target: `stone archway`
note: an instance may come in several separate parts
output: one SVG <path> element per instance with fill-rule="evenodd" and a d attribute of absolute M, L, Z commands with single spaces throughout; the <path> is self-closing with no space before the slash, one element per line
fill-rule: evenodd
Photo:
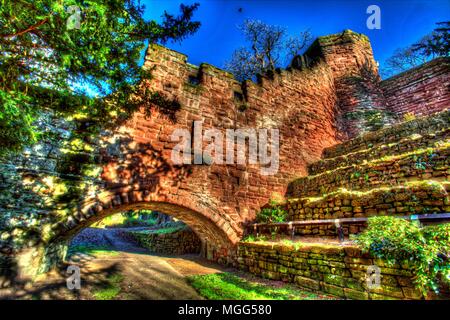
<path fill-rule="evenodd" d="M 113 192 L 103 191 L 96 198 L 83 202 L 80 206 L 66 222 L 57 224 L 53 229 L 55 236 L 47 242 L 24 250 L 18 255 L 16 259 L 20 275 L 26 277 L 33 277 L 40 273 L 46 272 L 64 260 L 70 240 L 83 229 L 108 216 L 124 211 L 145 209 L 163 212 L 182 221 L 194 231 L 202 242 L 204 254 L 208 259 L 224 264 L 234 263 L 236 245 L 240 238 L 239 234 L 222 215 L 197 206 L 189 207 L 185 203 L 181 203 L 174 199 L 167 198 L 163 201 L 159 201 L 146 190 L 133 190 L 129 188 L 122 188 Z"/>
<path fill-rule="evenodd" d="M 87 204 L 86 208 L 81 211 L 86 213 L 78 220 L 74 218 L 71 223 L 67 224 L 64 229 L 60 230 L 60 235 L 55 238 L 52 242 L 65 241 L 71 238 L 81 230 L 102 219 L 113 214 L 130 210 L 140 210 L 144 209 L 162 212 L 175 218 L 181 221 L 190 227 L 198 236 L 212 251 L 213 259 L 223 259 L 233 254 L 234 247 L 239 239 L 237 232 L 233 228 L 229 227 L 226 220 L 219 215 L 212 215 L 207 211 L 202 212 L 200 208 L 190 208 L 183 204 L 176 203 L 173 201 L 160 202 L 151 200 L 144 192 L 135 190 L 125 193 L 115 194 L 111 194 L 109 204 L 106 202 L 92 204 Z"/>
<path fill-rule="evenodd" d="M 60 140 L 67 144 L 58 149 L 52 145 L 42 146 L 40 155 L 27 155 L 12 165 L 17 169 L 18 182 L 8 189 L 18 189 L 12 196 L 18 208 L 11 209 L 8 202 L 4 210 L 22 218 L 25 204 L 31 203 L 34 214 L 30 220 L 38 221 L 37 226 L 20 225 L 20 221 L 11 229 L 12 248 L 19 250 L 26 245 L 36 252 L 31 258 L 44 261 L 44 265 L 49 265 L 61 258 L 62 252 L 59 243 L 91 221 L 126 208 L 148 207 L 178 215 L 214 247 L 217 259 L 235 245 L 241 239 L 246 224 L 255 220 L 256 213 L 270 200 L 283 198 L 289 182 L 306 174 L 308 165 L 320 158 L 323 149 L 341 141 L 340 122 L 343 103 L 359 101 L 354 97 L 367 96 L 343 85 L 341 80 L 361 73 L 361 62 L 368 60 L 374 62 L 367 37 L 350 32 L 317 41 L 315 63 L 306 69 L 292 68 L 275 73 L 272 78 L 261 78 L 258 83 L 250 82 L 240 83 L 226 72 L 205 63 L 197 68 L 188 64 L 186 55 L 152 44 L 146 54 L 144 68 L 152 69 L 152 79 L 141 85 L 158 95 L 156 100 L 175 101 L 180 108 L 164 110 L 154 101 L 147 101 L 124 123 L 120 123 L 116 128 L 103 131 L 88 141 L 74 141 L 73 146 L 66 142 L 70 132 L 61 135 Z M 197 121 L 201 122 L 204 130 L 214 129 L 224 134 L 230 129 L 279 130 L 280 144 L 275 161 L 278 169 L 273 175 L 264 175 L 261 170 L 266 164 L 244 163 L 175 165 L 170 154 L 178 142 L 171 139 L 174 130 L 183 129 L 192 134 Z M 82 162 L 94 158 L 95 162 L 96 168 Z M 87 119 L 80 130 L 85 131 L 90 126 Z M 31 193 L 37 199 L 20 198 Z M 34 265 L 25 259 L 23 265 Z M 190 82 L 193 77 L 199 81 Z M 36 186 L 28 187 L 35 182 Z"/>

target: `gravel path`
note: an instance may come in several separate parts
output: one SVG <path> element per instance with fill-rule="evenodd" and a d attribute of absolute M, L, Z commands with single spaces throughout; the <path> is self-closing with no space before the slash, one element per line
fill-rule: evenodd
<path fill-rule="evenodd" d="M 222 268 L 203 259 L 196 255 L 176 256 L 162 256 L 151 253 L 128 239 L 124 231 L 139 230 L 135 228 L 119 229 L 101 229 L 87 228 L 71 241 L 73 246 L 90 245 L 111 248 L 94 254 L 79 253 L 72 256 L 67 264 L 80 266 L 81 274 L 81 290 L 71 291 L 67 289 L 66 282 L 67 273 L 65 269 L 49 273 L 42 277 L 32 284 L 28 283 L 5 290 L 0 290 L 0 299 L 95 299 L 95 293 L 101 285 L 107 283 L 107 279 L 114 275 L 121 275 L 123 279 L 120 283 L 120 293 L 113 299 L 141 299 L 146 300 L 177 299 L 186 300 L 203 298 L 187 283 L 185 276 L 195 274 L 204 274 L 215 273 L 224 271 Z"/>

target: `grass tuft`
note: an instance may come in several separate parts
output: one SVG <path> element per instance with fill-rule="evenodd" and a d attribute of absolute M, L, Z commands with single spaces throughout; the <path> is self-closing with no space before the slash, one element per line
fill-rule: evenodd
<path fill-rule="evenodd" d="M 120 285 L 124 278 L 122 275 L 118 274 L 114 274 L 112 275 L 106 279 L 106 282 L 102 288 L 93 292 L 93 296 L 98 300 L 111 300 L 118 296 L 119 292 L 120 294 L 121 289 Z"/>
<path fill-rule="evenodd" d="M 68 256 L 69 257 L 70 257 L 76 254 L 80 254 L 95 255 L 102 255 L 115 256 L 119 255 L 119 251 L 111 250 L 111 248 L 105 246 L 83 245 L 76 245 L 78 246 L 73 246 L 69 247 Z"/>
<path fill-rule="evenodd" d="M 194 275 L 187 278 L 190 283 L 204 298 L 212 300 L 301 300 L 336 299 L 333 297 L 314 293 L 302 290 L 292 285 L 285 284 L 279 287 L 269 285 L 250 281 L 230 273 L 221 273 L 205 275 Z"/>

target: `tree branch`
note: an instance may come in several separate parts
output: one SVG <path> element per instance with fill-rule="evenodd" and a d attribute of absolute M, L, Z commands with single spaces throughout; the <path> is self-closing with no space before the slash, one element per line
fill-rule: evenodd
<path fill-rule="evenodd" d="M 24 30 L 17 32 L 13 34 L 5 35 L 1 36 L 4 38 L 8 38 L 18 36 L 20 36 L 24 34 L 32 31 L 36 29 L 42 25 L 48 22 L 48 18 L 47 18 L 40 21 L 34 25 L 31 26 Z"/>

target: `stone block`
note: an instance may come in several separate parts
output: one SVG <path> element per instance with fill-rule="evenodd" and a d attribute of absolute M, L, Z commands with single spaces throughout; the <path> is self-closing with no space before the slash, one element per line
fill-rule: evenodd
<path fill-rule="evenodd" d="M 320 288 L 320 286 L 319 281 L 315 280 L 305 277 L 300 276 L 296 276 L 294 279 L 295 283 L 296 283 L 300 286 L 311 290 L 319 290 Z"/>
<path fill-rule="evenodd" d="M 322 290 L 328 293 L 339 297 L 344 297 L 345 299 L 344 289 L 340 287 L 330 284 L 324 282 L 320 282 L 320 284 L 321 290 Z"/>
<path fill-rule="evenodd" d="M 347 299 L 360 300 L 367 300 L 369 299 L 369 295 L 367 292 L 355 290 L 354 289 L 344 288 L 344 292 L 345 296 Z"/>

